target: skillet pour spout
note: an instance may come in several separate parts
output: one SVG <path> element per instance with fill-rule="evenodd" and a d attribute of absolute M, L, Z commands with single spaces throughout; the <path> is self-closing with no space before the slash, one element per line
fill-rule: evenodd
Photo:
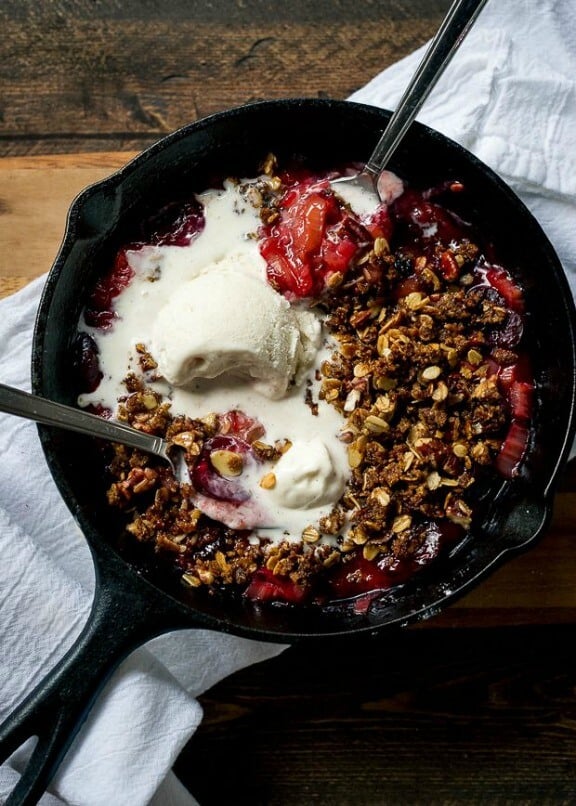
<path fill-rule="evenodd" d="M 495 483 L 484 498 L 491 503 L 460 543 L 402 586 L 378 593 L 363 613 L 344 607 L 257 606 L 246 601 L 228 601 L 183 588 L 154 558 L 136 550 L 124 551 L 120 539 L 122 528 L 103 502 L 106 484 L 99 457 L 90 441 L 41 426 L 40 435 L 50 472 L 91 548 L 100 582 L 92 616 L 75 649 L 0 730 L 0 748 L 5 756 L 36 731 L 42 734 L 23 781 L 10 803 L 32 803 L 48 783 L 107 676 L 128 652 L 151 636 L 173 629 L 203 627 L 256 639 L 286 643 L 308 639 L 375 637 L 391 628 L 431 616 L 471 588 L 514 552 L 530 547 L 545 528 L 551 509 L 555 484 L 575 435 L 576 363 L 574 304 L 562 267 L 544 233 L 524 205 L 492 171 L 459 146 L 426 126 L 414 124 L 396 153 L 390 169 L 417 187 L 433 187 L 450 180 L 464 183 L 470 200 L 469 215 L 490 237 L 524 289 L 528 316 L 527 338 L 537 390 L 537 406 L 529 455 L 515 479 Z M 318 99 L 288 99 L 239 107 L 192 124 L 160 141 L 108 179 L 86 190 L 72 205 L 63 244 L 45 286 L 33 339 L 33 391 L 38 395 L 73 406 L 79 391 L 70 374 L 70 354 L 81 310 L 96 279 L 135 226 L 165 204 L 186 193 L 204 191 L 213 175 L 254 176 L 263 158 L 272 151 L 281 160 L 300 153 L 309 163 L 328 167 L 366 160 L 391 116 L 389 112 L 360 104 Z M 39 718 L 49 715 L 51 730 L 39 730 Z M 94 669 L 83 688 L 86 663 Z M 122 618 L 115 620 L 125 588 Z"/>

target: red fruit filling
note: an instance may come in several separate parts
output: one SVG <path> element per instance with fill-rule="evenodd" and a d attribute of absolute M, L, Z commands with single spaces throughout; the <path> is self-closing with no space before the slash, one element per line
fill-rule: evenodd
<path fill-rule="evenodd" d="M 447 245 L 453 242 L 459 241 L 466 237 L 467 233 L 465 224 L 444 207 L 425 198 L 423 193 L 413 189 L 408 189 L 392 204 L 391 209 L 392 218 L 401 229 L 400 240 L 407 244 L 414 243 L 422 247 L 433 246 L 438 242 Z"/>
<path fill-rule="evenodd" d="M 239 478 L 223 476 L 217 469 L 210 458 L 215 451 L 227 451 L 242 457 L 243 463 L 255 459 L 255 455 L 250 445 L 239 437 L 218 435 L 206 441 L 196 463 L 191 467 L 191 477 L 194 487 L 199 491 L 218 500 L 229 502 L 240 503 L 246 501 L 250 498 L 250 493 L 244 489 Z"/>
<path fill-rule="evenodd" d="M 339 202 L 329 187 L 327 180 L 319 181 L 309 179 L 286 190 L 279 204 L 279 220 L 263 228 L 260 243 L 260 252 L 266 261 L 268 280 L 279 292 L 293 298 L 316 297 L 321 295 L 334 274 L 346 275 L 354 257 L 360 249 L 371 241 L 371 234 Z M 382 221 L 375 219 L 373 227 L 383 227 L 386 216 L 383 212 Z"/>
<path fill-rule="evenodd" d="M 219 422 L 219 430 L 222 435 L 232 435 L 240 439 L 250 443 L 264 435 L 265 430 L 261 423 L 236 408 L 220 415 Z"/>
<path fill-rule="evenodd" d="M 518 473 L 521 462 L 526 452 L 529 442 L 530 433 L 529 426 L 523 422 L 513 421 L 495 463 L 497 469 L 503 477 L 510 479 L 514 477 Z"/>
<path fill-rule="evenodd" d="M 203 208 L 197 200 L 193 199 L 182 203 L 172 203 L 164 207 L 159 214 L 150 219 L 145 226 L 145 242 L 156 245 L 177 246 L 183 247 L 188 246 L 193 239 L 204 229 L 205 223 Z"/>
<path fill-rule="evenodd" d="M 522 291 L 505 269 L 498 267 L 491 267 L 486 270 L 485 276 L 489 285 L 496 289 L 505 301 L 507 306 L 513 311 L 521 314 L 524 310 L 524 297 Z"/>
<path fill-rule="evenodd" d="M 310 591 L 303 587 L 296 584 L 286 577 L 275 576 L 270 570 L 264 568 L 257 571 L 253 577 L 245 592 L 245 597 L 253 601 L 262 602 L 283 602 L 293 604 L 301 604 L 309 598 Z"/>
<path fill-rule="evenodd" d="M 329 579 L 329 587 L 333 599 L 349 599 L 366 593 L 389 589 L 405 582 L 421 568 L 429 564 L 449 544 L 453 544 L 463 536 L 463 530 L 454 523 L 446 521 L 441 523 L 430 523 L 425 528 L 425 538 L 416 552 L 404 560 L 396 558 L 386 558 L 376 562 L 366 560 L 360 553 L 339 565 Z"/>
<path fill-rule="evenodd" d="M 134 275 L 134 271 L 128 263 L 127 252 L 130 247 L 125 247 L 120 249 L 116 255 L 112 268 L 106 275 L 97 282 L 88 300 L 84 315 L 85 320 L 87 325 L 103 330 L 110 329 L 115 318 L 113 306 L 113 300 L 128 286 Z"/>

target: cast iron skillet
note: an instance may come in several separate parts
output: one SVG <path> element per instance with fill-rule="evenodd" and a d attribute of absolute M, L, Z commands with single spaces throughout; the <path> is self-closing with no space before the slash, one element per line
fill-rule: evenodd
<path fill-rule="evenodd" d="M 4 759 L 32 734 L 40 737 L 30 762 L 8 803 L 34 803 L 48 784 L 107 678 L 129 652 L 157 634 L 181 628 L 202 627 L 262 640 L 291 642 L 303 639 L 375 635 L 388 628 L 430 616 L 474 585 L 502 560 L 533 543 L 545 527 L 550 516 L 554 484 L 574 437 L 576 376 L 575 315 L 571 294 L 559 261 L 537 222 L 506 185 L 489 169 L 456 144 L 422 125 L 413 126 L 390 167 L 410 182 L 425 188 L 447 179 L 461 179 L 468 189 L 466 213 L 491 234 L 503 262 L 514 271 L 525 289 L 529 313 L 528 336 L 539 391 L 533 444 L 522 474 L 512 482 L 499 482 L 484 495 L 483 516 L 458 546 L 404 586 L 377 596 L 365 614 L 334 607 L 316 611 L 279 606 L 228 605 L 181 588 L 151 557 L 130 556 L 111 544 L 119 528 L 103 501 L 102 470 L 92 443 L 65 432 L 39 428 L 50 472 L 90 545 L 96 567 L 97 587 L 92 612 L 83 633 L 66 656 L 0 729 L 0 754 Z M 36 325 L 33 352 L 33 389 L 37 394 L 72 405 L 78 391 L 71 380 L 70 357 L 77 322 L 87 291 L 119 245 L 130 237 L 137 223 L 183 193 L 205 189 L 214 175 L 254 176 L 263 157 L 271 150 L 281 157 L 299 153 L 328 167 L 351 160 L 366 160 L 391 113 L 348 102 L 294 99 L 259 103 L 221 113 L 179 130 L 146 151 L 117 174 L 85 190 L 71 206 L 65 238 L 44 290 Z"/>

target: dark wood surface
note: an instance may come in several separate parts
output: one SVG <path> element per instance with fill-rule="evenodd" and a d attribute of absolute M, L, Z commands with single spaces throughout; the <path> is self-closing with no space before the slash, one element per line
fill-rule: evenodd
<path fill-rule="evenodd" d="M 295 646 L 274 660 L 235 674 L 202 697 L 206 719 L 178 760 L 177 773 L 203 804 L 349 804 L 572 803 L 576 801 L 576 600 L 573 552 L 576 523 L 576 472 L 572 466 L 565 472 L 552 523 L 540 546 L 507 566 L 457 606 L 422 625 L 360 643 Z M 450 0 L 298 0 L 290 3 L 254 0 L 200 2 L 137 0 L 3 0 L 0 6 L 0 157 L 44 157 L 44 162 L 17 163 L 26 172 L 51 164 L 73 172 L 90 165 L 86 153 L 138 150 L 188 121 L 250 100 L 294 96 L 346 97 L 380 70 L 418 47 L 434 32 Z M 29 275 L 2 267 L 3 294 L 49 267 L 37 262 Z M 53 210 L 49 194 L 37 202 L 31 173 L 29 210 Z M 0 180 L 15 179 L 10 160 Z M 6 205 L 12 200 L 0 187 L 0 201 Z M 28 188 L 20 174 L 14 187 Z"/>

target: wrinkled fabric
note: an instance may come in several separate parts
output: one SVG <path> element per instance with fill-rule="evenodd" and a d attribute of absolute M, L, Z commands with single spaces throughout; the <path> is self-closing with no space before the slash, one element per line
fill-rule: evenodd
<path fill-rule="evenodd" d="M 554 246 L 568 275 L 572 290 L 576 292 L 576 113 L 576 27 L 573 4 L 568 0 L 543 0 L 537 3 L 527 3 L 523 0 L 488 0 L 487 4 L 416 118 L 458 142 L 487 164 L 511 186 L 537 218 Z M 394 109 L 425 51 L 424 46 L 386 70 L 351 96 L 352 100 L 390 109 Z"/>
<path fill-rule="evenodd" d="M 43 806 L 66 803 L 81 806 L 109 806 L 113 804 L 189 804 L 195 802 L 170 771 L 174 761 L 203 716 L 196 697 L 224 677 L 248 665 L 278 654 L 284 646 L 266 644 L 203 630 L 184 630 L 154 639 L 123 662 L 104 689 L 42 802 Z M 94 572 L 88 547 L 59 494 L 46 467 L 35 424 L 0 413 L 0 554 L 3 559 L 2 583 L 0 587 L 0 720 L 4 719 L 70 647 L 87 620 L 94 589 Z M 0 379 L 6 383 L 29 391 L 32 330 L 44 278 L 40 278 L 9 299 L 0 301 Z M 0 770 L 0 803 L 12 789 L 33 747 L 28 742 Z"/>

